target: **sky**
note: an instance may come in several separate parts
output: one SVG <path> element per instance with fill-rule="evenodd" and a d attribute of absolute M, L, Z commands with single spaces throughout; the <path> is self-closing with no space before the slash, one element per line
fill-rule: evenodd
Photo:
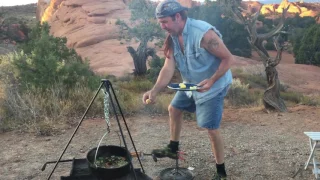
<path fill-rule="evenodd" d="M 23 5 L 32 3 L 36 3 L 39 1 L 37 0 L 0 0 L 0 6 L 8 6 Z"/>
<path fill-rule="evenodd" d="M 36 3 L 39 1 L 37 0 L 0 0 L 0 6 L 6 6 L 23 5 L 32 3 Z M 270 3 L 279 3 L 282 1 L 280 0 L 258 0 L 263 3 L 268 1 Z M 305 0 L 305 2 L 320 2 L 320 0 Z M 298 1 L 296 0 L 288 0 L 292 2 Z M 205 0 L 199 0 L 197 1 L 202 1 L 202 2 Z M 245 0 L 248 1 L 250 0 Z"/>

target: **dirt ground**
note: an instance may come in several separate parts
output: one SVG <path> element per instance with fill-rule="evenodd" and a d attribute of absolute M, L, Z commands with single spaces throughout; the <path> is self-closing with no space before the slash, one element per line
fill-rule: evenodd
<path fill-rule="evenodd" d="M 225 139 L 226 163 L 229 179 L 236 180 L 262 179 L 279 180 L 290 179 L 307 159 L 310 152 L 307 136 L 302 132 L 309 131 L 320 131 L 320 108 L 300 106 L 289 108 L 289 113 L 267 113 L 260 108 L 234 109 L 225 109 L 222 126 L 222 133 Z M 0 134 L 0 151 L 1 155 L 0 166 L 0 179 L 7 180 L 11 179 L 18 180 L 44 180 L 51 171 L 54 165 L 48 165 L 44 172 L 40 170 L 43 164 L 48 161 L 57 160 L 76 127 L 75 125 L 56 136 L 44 137 L 39 137 L 28 134 L 19 134 L 12 132 Z M 196 180 L 208 180 L 214 172 L 215 167 L 206 130 L 197 128 L 195 121 L 185 121 L 181 142 L 181 149 L 187 153 L 186 160 L 179 163 L 183 167 L 193 167 Z M 167 116 L 152 116 L 145 114 L 141 114 L 126 119 L 132 136 L 138 151 L 149 152 L 153 149 L 165 145 L 168 141 L 169 136 L 168 131 Z M 87 151 L 96 146 L 106 130 L 106 122 L 102 119 L 90 119 L 83 122 L 62 159 L 79 158 L 85 158 Z M 159 159 L 156 164 L 151 157 L 145 157 L 142 163 L 147 175 L 156 180 L 161 170 L 175 165 L 174 160 L 164 159 Z M 119 139 L 117 135 L 118 127 L 114 118 L 112 120 L 111 133 L 105 139 L 102 144 L 111 145 L 119 145 Z M 70 171 L 71 163 L 60 163 L 54 173 L 52 179 L 57 179 L 61 176 L 67 176 Z M 297 175 L 295 179 L 304 180 L 315 179 L 310 168 Z M 125 130 L 126 139 L 129 149 L 133 152 L 132 145 L 128 137 L 128 133 Z M 134 166 L 139 167 L 135 157 Z"/>

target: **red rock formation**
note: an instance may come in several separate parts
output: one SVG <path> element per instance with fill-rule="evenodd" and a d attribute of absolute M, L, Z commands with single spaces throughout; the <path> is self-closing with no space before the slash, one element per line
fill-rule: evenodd
<path fill-rule="evenodd" d="M 290 5 L 289 9 L 288 10 L 288 14 L 294 14 L 298 13 L 301 17 L 308 16 L 314 17 L 318 14 L 320 10 L 311 9 L 310 6 L 311 3 L 306 3 L 290 2 L 287 0 L 281 0 L 283 1 L 279 4 L 269 4 L 263 5 L 262 10 L 261 8 L 261 13 L 264 14 L 269 15 L 267 14 L 281 13 L 284 11 L 282 10 L 286 8 Z"/>
<path fill-rule="evenodd" d="M 57 37 L 66 37 L 68 47 L 74 48 L 81 57 L 89 59 L 90 65 L 95 72 L 102 74 L 111 74 L 119 76 L 129 70 L 133 69 L 133 62 L 131 57 L 126 48 L 126 44 L 120 44 L 119 38 L 119 30 L 115 23 L 118 18 L 125 20 L 129 20 L 130 16 L 130 12 L 127 6 L 124 2 L 128 2 L 128 0 L 124 1 L 120 0 L 51 0 L 51 2 L 47 2 L 39 0 L 39 5 L 44 5 L 38 7 L 38 15 L 43 20 L 47 20 L 51 27 L 51 33 Z"/>

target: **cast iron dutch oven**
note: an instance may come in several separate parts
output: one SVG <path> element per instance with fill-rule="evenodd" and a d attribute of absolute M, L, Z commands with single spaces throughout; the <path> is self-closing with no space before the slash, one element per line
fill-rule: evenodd
<path fill-rule="evenodd" d="M 89 151 L 87 155 L 87 160 L 90 168 L 93 174 L 100 178 L 107 179 L 112 179 L 119 178 L 123 176 L 128 175 L 131 171 L 131 156 L 129 152 L 124 148 L 119 146 L 107 145 L 109 146 L 101 146 L 98 148 L 97 159 L 100 157 L 109 157 L 113 155 L 116 156 L 125 157 L 125 158 L 128 163 L 125 165 L 118 167 L 112 168 L 98 167 L 94 164 L 96 151 L 97 148 L 94 148 Z"/>

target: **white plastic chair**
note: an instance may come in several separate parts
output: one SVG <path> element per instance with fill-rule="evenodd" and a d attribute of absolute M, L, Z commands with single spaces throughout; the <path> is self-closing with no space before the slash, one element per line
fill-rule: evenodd
<path fill-rule="evenodd" d="M 310 147 L 310 154 L 308 159 L 305 165 L 304 169 L 306 170 L 309 165 L 312 165 L 313 167 L 313 172 L 315 175 L 316 179 L 318 179 L 319 178 L 320 170 L 318 166 L 319 165 L 320 165 L 319 161 L 317 161 L 315 156 L 316 156 L 315 152 L 317 149 L 320 150 L 320 132 L 303 132 L 309 137 Z M 312 162 L 309 161 L 313 160 L 312 161 Z"/>

